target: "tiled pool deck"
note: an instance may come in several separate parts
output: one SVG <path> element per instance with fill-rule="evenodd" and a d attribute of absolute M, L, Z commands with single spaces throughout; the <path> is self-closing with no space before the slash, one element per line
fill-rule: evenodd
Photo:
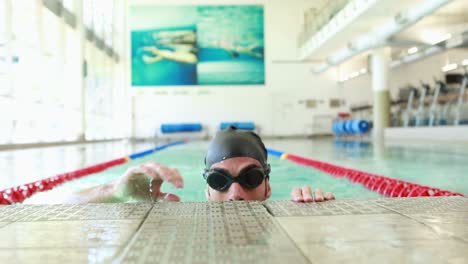
<path fill-rule="evenodd" d="M 299 204 L 288 201 L 207 203 L 158 203 L 63 205 L 26 205 L 0 206 L 0 257 L 3 263 L 328 263 L 468 263 L 468 199 L 463 197 L 441 197 L 437 198 L 402 198 L 365 200 L 345 199 L 321 203 Z"/>

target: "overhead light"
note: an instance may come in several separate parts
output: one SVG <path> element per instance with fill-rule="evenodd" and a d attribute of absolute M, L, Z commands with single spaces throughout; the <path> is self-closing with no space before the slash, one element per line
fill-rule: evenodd
<path fill-rule="evenodd" d="M 444 35 L 439 39 L 432 43 L 430 44 L 435 45 L 441 42 L 448 40 L 452 37 L 452 34 L 448 33 Z"/>
<path fill-rule="evenodd" d="M 409 55 L 402 58 L 401 60 L 406 63 L 410 63 L 417 60 L 421 58 L 423 54 L 421 53 L 414 53 L 416 54 Z"/>
<path fill-rule="evenodd" d="M 423 30 L 420 36 L 422 41 L 431 45 L 435 45 L 446 40 L 451 38 L 452 37 L 450 33 L 444 33 L 439 31 L 429 30 Z"/>
<path fill-rule="evenodd" d="M 431 55 L 438 52 L 442 51 L 442 48 L 438 46 L 432 46 L 424 50 L 424 53 L 427 55 Z"/>
<path fill-rule="evenodd" d="M 446 65 L 442 67 L 442 71 L 445 72 L 451 71 L 457 69 L 458 67 L 459 66 L 455 63 L 451 63 L 453 64 L 446 64 Z"/>
<path fill-rule="evenodd" d="M 348 77 L 342 77 L 340 80 L 340 82 L 344 82 L 348 80 Z"/>
<path fill-rule="evenodd" d="M 462 62 L 463 67 L 464 66 L 468 66 L 468 59 L 464 59 Z"/>
<path fill-rule="evenodd" d="M 402 63 L 402 61 L 400 60 L 392 60 L 389 65 L 390 65 L 390 68 L 393 68 L 401 65 Z"/>
<path fill-rule="evenodd" d="M 457 47 L 463 45 L 464 41 L 464 38 L 462 34 L 457 34 L 453 36 L 448 40 L 444 43 L 446 48 L 448 49 Z"/>
<path fill-rule="evenodd" d="M 359 74 L 360 73 L 356 71 L 356 72 L 351 73 L 349 76 L 349 78 L 354 78 L 358 76 Z"/>
<path fill-rule="evenodd" d="M 340 82 L 344 82 L 350 80 L 366 73 L 367 73 L 367 69 L 366 68 L 362 68 L 358 71 L 353 72 L 346 76 L 340 78 L 339 81 Z"/>
<path fill-rule="evenodd" d="M 407 50 L 408 54 L 413 54 L 417 52 L 418 52 L 418 48 L 417 47 L 413 47 Z"/>

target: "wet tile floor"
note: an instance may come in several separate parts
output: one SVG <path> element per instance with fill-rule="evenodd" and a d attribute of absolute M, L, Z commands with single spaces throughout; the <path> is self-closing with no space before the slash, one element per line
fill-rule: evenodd
<path fill-rule="evenodd" d="M 203 202 L 173 203 L 96 204 L 78 205 L 24 205 L 0 206 L 0 259 L 13 263 L 287 263 L 468 263 L 468 199 L 461 197 L 437 197 L 439 198 L 345 199 L 322 203 L 299 204 L 288 201 L 211 203 Z"/>

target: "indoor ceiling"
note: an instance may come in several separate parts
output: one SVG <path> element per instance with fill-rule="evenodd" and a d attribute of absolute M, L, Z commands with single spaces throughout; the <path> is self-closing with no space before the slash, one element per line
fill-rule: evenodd
<path fill-rule="evenodd" d="M 407 49 L 417 46 L 430 45 L 442 39 L 449 34 L 453 35 L 468 30 L 468 1 L 462 0 L 455 0 L 435 12 L 429 16 L 425 17 L 414 25 L 401 32 L 394 37 L 392 41 L 392 54 L 396 56 L 407 51 Z"/>
<path fill-rule="evenodd" d="M 392 49 L 392 57 L 397 57 L 408 52 L 408 49 L 419 46 L 429 45 L 444 37 L 449 33 L 454 34 L 468 30 L 468 1 L 464 0 L 453 0 L 452 2 L 444 6 L 430 15 L 423 18 L 411 26 L 400 32 L 390 39 L 388 44 Z M 402 11 L 410 9 L 428 0 L 383 0 L 370 8 L 354 21 L 337 34 L 329 39 L 326 43 L 312 53 L 308 59 L 313 60 L 324 60 L 346 46 L 351 42 L 367 34 L 371 31 L 377 30 L 382 25 L 394 19 L 395 16 Z M 367 60 L 366 53 L 361 53 L 350 60 L 345 62 L 343 66 L 350 65 L 365 65 Z"/>

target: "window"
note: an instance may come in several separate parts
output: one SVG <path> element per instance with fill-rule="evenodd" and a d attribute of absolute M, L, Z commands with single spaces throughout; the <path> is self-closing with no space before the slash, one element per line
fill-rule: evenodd
<path fill-rule="evenodd" d="M 38 22 L 37 9 L 42 6 L 38 1 L 22 0 L 15 0 L 11 2 L 12 6 L 12 29 L 13 37 L 16 43 L 27 43 L 28 45 L 35 46 L 39 43 L 39 31 L 37 27 L 39 23 Z"/>
<path fill-rule="evenodd" d="M 11 86 L 9 66 L 11 59 L 8 53 L 7 54 L 7 50 L 6 46 L 0 46 L 0 95 L 9 95 L 11 92 Z"/>
<path fill-rule="evenodd" d="M 69 12 L 74 13 L 76 12 L 75 7 L 75 1 L 73 0 L 62 0 L 62 4 L 64 8 L 68 10 Z"/>

